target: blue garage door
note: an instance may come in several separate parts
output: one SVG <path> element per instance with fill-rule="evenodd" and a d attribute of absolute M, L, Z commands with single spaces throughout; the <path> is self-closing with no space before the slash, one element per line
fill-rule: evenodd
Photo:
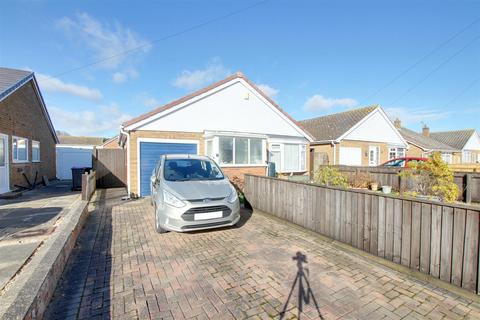
<path fill-rule="evenodd" d="M 140 196 L 146 196 L 150 195 L 150 179 L 152 172 L 156 165 L 162 154 L 197 154 L 197 144 L 177 143 L 167 143 L 145 142 L 140 142 Z"/>

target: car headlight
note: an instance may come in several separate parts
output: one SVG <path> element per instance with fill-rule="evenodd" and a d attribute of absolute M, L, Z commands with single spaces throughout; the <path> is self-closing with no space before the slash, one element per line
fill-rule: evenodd
<path fill-rule="evenodd" d="M 228 203 L 233 203 L 238 200 L 238 195 L 236 189 L 230 184 L 229 186 L 231 190 L 229 195 L 228 195 L 226 199 Z"/>
<path fill-rule="evenodd" d="M 174 207 L 179 208 L 185 206 L 185 203 L 179 199 L 169 192 L 165 190 L 163 192 L 163 198 L 165 203 Z"/>

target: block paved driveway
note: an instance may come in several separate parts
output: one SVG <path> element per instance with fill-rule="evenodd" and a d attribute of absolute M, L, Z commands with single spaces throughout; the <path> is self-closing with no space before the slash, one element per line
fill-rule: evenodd
<path fill-rule="evenodd" d="M 414 279 L 351 253 L 337 248 L 308 231 L 257 212 L 243 212 L 244 216 L 240 227 L 205 232 L 156 234 L 153 225 L 153 212 L 148 199 L 121 202 L 124 191 L 119 189 L 96 191 L 97 202 L 78 241 L 47 311 L 45 319 L 185 319 L 245 319 L 290 319 L 294 318 L 311 319 L 382 319 L 441 319 L 480 318 L 480 304 L 467 300 L 447 291 Z"/>

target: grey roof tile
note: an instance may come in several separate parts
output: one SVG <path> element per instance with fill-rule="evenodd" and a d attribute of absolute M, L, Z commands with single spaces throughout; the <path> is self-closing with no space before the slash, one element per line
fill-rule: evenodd
<path fill-rule="evenodd" d="M 422 134 L 403 127 L 398 129 L 398 130 L 405 140 L 408 142 L 418 146 L 425 150 L 448 151 L 453 151 L 451 152 L 458 150 L 453 147 L 441 142 L 431 138 L 432 137 L 427 137 Z"/>
<path fill-rule="evenodd" d="M 32 71 L 27 71 L 15 69 L 0 67 L 0 100 L 4 96 L 11 92 L 14 87 L 20 82 L 31 75 L 32 75 Z"/>
<path fill-rule="evenodd" d="M 449 145 L 456 149 L 461 150 L 463 148 L 475 131 L 474 129 L 467 129 L 463 130 L 459 130 L 439 132 L 431 132 L 430 137 L 445 144 Z"/>
<path fill-rule="evenodd" d="M 316 141 L 335 140 L 341 136 L 361 120 L 377 108 L 379 106 L 370 106 L 368 107 L 360 108 L 339 113 L 324 116 L 300 121 L 300 124 L 314 136 Z"/>

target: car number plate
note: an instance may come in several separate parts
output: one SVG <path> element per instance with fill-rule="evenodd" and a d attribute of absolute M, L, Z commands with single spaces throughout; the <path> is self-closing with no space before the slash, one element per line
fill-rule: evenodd
<path fill-rule="evenodd" d="M 209 212 L 198 214 L 194 214 L 194 220 L 204 220 L 209 219 L 220 218 L 223 216 L 223 212 L 221 211 L 216 211 L 214 212 Z"/>

